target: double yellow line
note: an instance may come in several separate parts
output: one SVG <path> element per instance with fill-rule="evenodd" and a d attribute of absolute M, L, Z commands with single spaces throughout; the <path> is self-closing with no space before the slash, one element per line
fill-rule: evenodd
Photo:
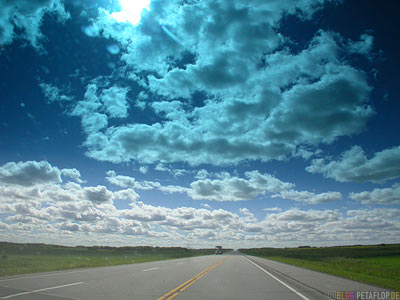
<path fill-rule="evenodd" d="M 217 263 L 211 266 L 195 276 L 189 280 L 185 282 L 169 292 L 165 294 L 156 300 L 169 300 L 174 298 L 178 295 L 184 291 L 189 287 L 199 280 L 209 272 L 214 269 L 219 265 L 225 260 L 228 258 L 226 257 L 217 262 Z"/>

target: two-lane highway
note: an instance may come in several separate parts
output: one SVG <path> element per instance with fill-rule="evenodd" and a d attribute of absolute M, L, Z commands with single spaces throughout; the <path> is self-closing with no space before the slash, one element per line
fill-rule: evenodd
<path fill-rule="evenodd" d="M 30 300 L 34 299 L 47 300 L 78 299 L 109 300 L 138 299 L 167 300 L 174 299 L 178 300 L 221 299 L 237 300 L 247 299 L 296 300 L 301 299 L 306 300 L 329 299 L 328 293 L 335 291 L 383 291 L 381 289 L 348 280 L 263 259 L 241 255 L 235 252 L 225 255 L 206 256 L 173 260 L 118 266 L 66 271 L 33 275 L 9 277 L 0 279 L 0 299 Z"/>

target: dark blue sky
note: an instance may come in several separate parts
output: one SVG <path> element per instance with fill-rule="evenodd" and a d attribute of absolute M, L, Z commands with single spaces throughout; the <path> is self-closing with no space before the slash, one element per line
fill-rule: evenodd
<path fill-rule="evenodd" d="M 153 0 L 148 7 L 130 7 L 117 0 L 92 3 L 55 0 L 19 1 L 14 4 L 0 4 L 0 204 L 0 239 L 26 241 L 27 235 L 50 243 L 65 235 L 68 245 L 84 240 L 88 244 L 96 243 L 101 235 L 103 244 L 179 244 L 203 246 L 219 241 L 233 246 L 278 245 L 398 242 L 400 209 L 399 89 L 399 44 L 396 29 L 400 27 L 398 1 L 303 1 L 295 4 L 291 1 L 206 1 L 190 2 Z M 142 11 L 140 23 L 132 22 L 132 14 Z"/>

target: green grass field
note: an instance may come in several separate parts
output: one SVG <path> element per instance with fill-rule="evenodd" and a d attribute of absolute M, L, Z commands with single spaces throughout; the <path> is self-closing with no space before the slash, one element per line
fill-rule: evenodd
<path fill-rule="evenodd" d="M 337 247 L 311 248 L 287 248 L 283 249 L 275 248 L 241 249 L 239 250 L 245 254 L 258 256 L 314 270 L 347 278 L 381 287 L 398 290 L 400 289 L 400 244 L 393 245 L 361 246 Z"/>
<path fill-rule="evenodd" d="M 38 244 L 26 244 L 4 243 L 0 243 L 0 276 L 4 276 L 22 274 L 63 270 L 79 268 L 96 267 L 146 262 L 153 261 L 171 259 L 213 254 L 215 253 L 215 249 L 191 249 L 176 247 L 122 247 L 118 248 L 110 247 L 66 247 L 54 245 Z"/>

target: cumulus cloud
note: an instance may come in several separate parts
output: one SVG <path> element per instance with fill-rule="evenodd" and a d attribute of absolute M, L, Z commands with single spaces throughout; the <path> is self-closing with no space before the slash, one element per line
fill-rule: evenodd
<path fill-rule="evenodd" d="M 208 171 L 204 169 L 202 169 L 196 172 L 198 173 L 196 174 L 195 178 L 200 179 L 206 179 L 210 175 Z"/>
<path fill-rule="evenodd" d="M 71 113 L 72 116 L 78 116 L 82 118 L 82 126 L 87 133 L 91 133 L 96 132 L 106 127 L 108 123 L 108 118 L 106 114 L 98 112 L 102 105 L 99 100 L 97 93 L 98 89 L 96 84 L 89 84 L 86 91 L 84 100 L 79 102 L 75 107 Z"/>
<path fill-rule="evenodd" d="M 110 202 L 112 201 L 113 193 L 107 190 L 107 188 L 103 186 L 99 186 L 95 187 L 86 187 L 83 189 L 85 196 L 88 200 L 93 202 L 96 203 L 105 203 Z"/>
<path fill-rule="evenodd" d="M 74 99 L 70 96 L 64 95 L 60 89 L 53 85 L 44 83 L 43 82 L 38 85 L 41 87 L 42 91 L 49 102 L 66 101 L 70 101 Z"/>
<path fill-rule="evenodd" d="M 346 212 L 346 217 L 343 218 L 337 221 L 329 222 L 321 227 L 321 233 L 331 232 L 334 227 L 336 231 L 344 234 L 344 236 L 355 236 L 353 231 L 364 232 L 369 232 L 370 236 L 369 238 L 382 239 L 382 233 L 393 239 L 394 234 L 400 229 L 397 223 L 392 221 L 398 218 L 400 211 L 397 209 L 362 209 L 358 210 L 350 210 Z M 365 234 L 362 234 L 362 239 L 367 240 L 368 238 Z"/>
<path fill-rule="evenodd" d="M 3 230 L 9 230 L 10 228 L 11 227 L 7 224 L 0 221 L 0 229 Z"/>
<path fill-rule="evenodd" d="M 42 20 L 45 14 L 52 14 L 56 16 L 60 22 L 64 22 L 71 17 L 66 11 L 62 0 L 29 0 L 9 1 L 8 0 L 0 2 L 0 45 L 4 45 L 11 44 L 15 38 L 19 38 L 27 40 L 34 47 L 41 50 L 41 45 L 40 43 L 43 38 L 40 28 Z"/>
<path fill-rule="evenodd" d="M 399 178 L 400 174 L 400 146 L 395 147 L 383 150 L 374 154 L 372 158 L 368 159 L 363 150 L 360 146 L 353 146 L 351 149 L 341 154 L 341 158 L 337 160 L 323 159 L 316 159 L 312 160 L 311 165 L 306 168 L 307 172 L 323 174 L 327 178 L 332 178 L 340 182 L 366 182 L 381 183 L 393 179 Z"/>
<path fill-rule="evenodd" d="M 115 171 L 108 171 L 107 174 L 106 180 L 111 183 L 113 184 L 121 187 L 132 188 L 140 190 L 151 190 L 155 188 L 160 188 L 161 184 L 157 182 L 147 181 L 136 181 L 136 179 L 132 177 L 128 176 L 121 175 L 117 175 Z"/>
<path fill-rule="evenodd" d="M 128 109 L 127 94 L 129 90 L 128 88 L 124 88 L 116 86 L 104 89 L 102 93 L 101 100 L 103 102 L 104 108 L 108 114 L 112 118 L 123 118 L 127 117 L 128 113 Z"/>
<path fill-rule="evenodd" d="M 295 184 L 282 181 L 270 174 L 263 174 L 258 171 L 250 171 L 245 173 L 245 178 L 241 178 L 236 176 L 232 176 L 228 173 L 224 173 L 214 174 L 218 179 L 211 179 L 203 176 L 210 176 L 211 173 L 199 172 L 196 177 L 200 174 L 201 179 L 195 181 L 190 184 L 190 188 L 179 186 L 159 186 L 158 189 L 167 193 L 185 193 L 194 200 L 227 201 L 247 201 L 268 193 L 272 197 L 278 197 L 283 199 L 287 199 L 310 204 L 317 204 L 341 200 L 343 196 L 338 192 L 314 193 L 306 191 L 300 191 L 294 190 Z"/>
<path fill-rule="evenodd" d="M 259 195 L 265 195 L 266 192 L 275 193 L 279 191 L 287 190 L 294 186 L 294 184 L 280 181 L 280 180 L 269 174 L 262 174 L 257 171 L 245 172 L 246 178 L 233 177 L 228 174 L 224 174 L 225 178 L 219 179 L 202 179 L 195 181 L 190 184 L 191 189 L 187 191 L 188 195 L 195 200 L 235 201 L 240 201 L 253 199 Z"/>
<path fill-rule="evenodd" d="M 84 99 L 78 102 L 73 109 L 70 114 L 81 118 L 82 127 L 89 136 L 89 137 L 86 143 L 91 144 L 91 138 L 99 142 L 100 131 L 107 128 L 110 119 L 122 119 L 128 117 L 128 109 L 129 107 L 127 95 L 130 89 L 118 86 L 106 87 L 110 84 L 108 81 L 100 76 L 91 81 L 86 88 Z"/>
<path fill-rule="evenodd" d="M 155 170 L 163 172 L 167 172 L 176 177 L 182 176 L 186 174 L 190 173 L 190 171 L 185 169 L 177 169 L 169 167 L 162 163 L 158 163 L 155 167 Z"/>
<path fill-rule="evenodd" d="M 349 196 L 352 199 L 360 202 L 364 204 L 378 204 L 387 205 L 400 204 L 400 184 L 394 184 L 392 187 L 386 188 L 375 189 L 371 191 L 366 191 L 358 193 L 350 193 Z"/>
<path fill-rule="evenodd" d="M 249 211 L 250 210 L 246 208 L 242 208 L 238 211 L 245 217 L 244 219 L 246 222 L 253 223 L 257 222 L 257 219 L 254 214 Z M 253 229 L 253 233 L 256 230 L 256 231 L 260 231 L 262 230 L 259 226 L 255 226 Z M 247 231 L 250 231 L 248 227 Z M 258 230 L 259 227 L 260 230 Z M 256 227 L 257 229 L 255 229 Z"/>
<path fill-rule="evenodd" d="M 117 191 L 113 193 L 114 199 L 126 200 L 130 200 L 131 202 L 135 202 L 140 196 L 134 190 L 130 188 L 126 189 Z"/>
<path fill-rule="evenodd" d="M 326 1 L 272 1 L 265 2 L 241 0 L 233 2 L 223 1 L 182 2 L 176 1 L 153 1 L 149 11 L 144 11 L 141 22 L 138 26 L 119 23 L 101 8 L 93 26 L 101 28 L 104 37 L 113 38 L 126 50 L 121 57 L 128 71 L 127 77 L 135 80 L 152 97 L 150 107 L 157 117 L 156 121 L 121 125 L 99 132 L 93 132 L 107 127 L 106 121 L 96 128 L 84 126 L 88 136 L 86 144 L 90 158 L 118 163 L 134 160 L 144 163 L 164 163 L 185 162 L 191 165 L 209 164 L 224 165 L 250 160 L 268 161 L 298 155 L 309 158 L 313 151 L 298 151 L 306 146 L 313 150 L 320 144 L 331 143 L 340 137 L 357 134 L 364 130 L 367 121 L 374 112 L 368 104 L 371 89 L 364 72 L 351 66 L 343 53 L 352 45 L 354 52 L 364 55 L 369 51 L 370 37 L 365 35 L 359 43 L 344 40 L 338 33 L 319 30 L 301 51 L 294 50 L 286 37 L 282 36 L 277 29 L 283 15 L 295 14 L 302 19 L 311 18 L 314 12 L 322 7 Z M 196 92 L 206 95 L 202 105 L 192 105 L 192 97 Z M 99 106 L 96 113 L 102 113 Z"/>
<path fill-rule="evenodd" d="M 248 181 L 236 178 L 226 178 L 229 180 L 218 180 L 212 181 L 208 180 L 204 181 L 198 181 L 191 184 L 193 191 L 189 191 L 188 194 L 194 199 L 202 199 L 222 201 L 227 201 L 227 199 L 233 200 L 249 200 L 259 195 L 265 195 L 266 192 L 270 193 L 272 197 L 279 197 L 283 199 L 287 199 L 310 204 L 317 204 L 334 201 L 341 200 L 343 196 L 338 192 L 330 192 L 317 194 L 306 191 L 297 191 L 292 189 L 295 185 L 291 183 L 282 181 L 269 174 L 261 174 L 257 171 L 252 171 L 245 174 L 249 179 Z M 214 198 L 210 197 L 210 193 L 215 194 Z M 211 181 L 214 185 L 210 184 Z"/>
<path fill-rule="evenodd" d="M 148 168 L 147 166 L 141 166 L 139 169 L 140 173 L 145 174 L 147 174 L 149 169 Z"/>
<path fill-rule="evenodd" d="M 277 213 L 272 215 L 267 216 L 266 220 L 275 219 L 281 221 L 302 221 L 307 222 L 320 221 L 324 220 L 325 221 L 331 221 L 338 220 L 340 216 L 339 212 L 335 210 L 326 210 L 322 211 L 316 210 L 308 210 L 306 211 L 298 209 L 291 209 L 281 213 Z"/>
<path fill-rule="evenodd" d="M 337 192 L 329 192 L 317 194 L 311 192 L 305 191 L 299 191 L 292 190 L 288 191 L 284 191 L 273 197 L 281 197 L 279 198 L 294 200 L 299 202 L 303 202 L 311 204 L 319 204 L 324 203 L 341 200 L 343 198 L 342 197 L 341 193 Z"/>
<path fill-rule="evenodd" d="M 360 40 L 361 41 L 351 42 L 349 44 L 349 48 L 350 52 L 363 54 L 369 56 L 371 52 L 373 46 L 374 38 L 372 35 L 366 33 L 361 35 Z"/>
<path fill-rule="evenodd" d="M 107 51 L 112 54 L 115 55 L 119 54 L 120 53 L 120 49 L 118 45 L 114 44 L 107 46 Z"/>
<path fill-rule="evenodd" d="M 168 186 L 160 186 L 159 189 L 160 191 L 171 194 L 174 193 L 188 193 L 192 190 L 189 188 L 188 188 L 180 186 L 170 185 L 166 185 Z"/>
<path fill-rule="evenodd" d="M 29 161 L 25 162 L 9 162 L 0 167 L 0 182 L 4 184 L 18 185 L 23 186 L 33 186 L 38 184 L 59 183 L 61 182 L 61 171 L 56 167 L 51 166 L 48 162 L 44 161 L 39 162 L 33 161 Z"/>
<path fill-rule="evenodd" d="M 123 189 L 113 192 L 101 185 L 95 186 L 82 187 L 80 184 L 86 182 L 80 178 L 82 177 L 78 169 L 61 169 L 51 166 L 47 161 L 37 162 L 32 160 L 27 162 L 10 162 L 0 167 L 0 196 L 13 201 L 24 200 L 29 200 L 26 205 L 35 207 L 37 201 L 50 202 L 54 203 L 59 202 L 83 202 L 87 201 L 99 204 L 105 204 L 110 203 L 115 200 L 129 200 L 133 202 L 140 197 L 132 188 Z M 73 179 L 75 182 L 62 183 L 61 175 Z"/>
<path fill-rule="evenodd" d="M 287 246 L 307 243 L 316 245 L 344 243 L 359 243 L 396 242 L 400 234 L 400 209 L 372 209 L 340 211 L 336 210 L 309 210 L 272 208 L 268 210 L 264 218 L 259 221 L 248 208 L 243 207 L 236 213 L 221 209 L 183 207 L 171 208 L 147 204 L 137 201 L 131 201 L 128 208 L 118 209 L 111 200 L 132 198 L 136 200 L 138 196 L 132 189 L 120 190 L 113 193 L 102 186 L 90 187 L 81 187 L 78 183 L 69 183 L 63 185 L 55 184 L 44 187 L 0 186 L 0 236 L 25 237 L 35 231 L 35 239 L 39 235 L 43 237 L 43 242 L 50 238 L 58 239 L 61 234 L 70 236 L 69 243 L 79 244 L 84 237 L 87 243 L 96 244 L 100 238 L 120 245 L 129 242 L 129 236 L 135 235 L 139 244 L 149 244 L 168 245 L 176 243 L 196 245 L 201 247 L 208 246 L 207 241 L 214 240 L 234 246 L 261 246 L 266 244 L 276 246 Z"/>
<path fill-rule="evenodd" d="M 206 209 L 211 209 L 211 206 L 210 205 L 206 203 L 202 203 L 201 206 Z"/>
<path fill-rule="evenodd" d="M 82 183 L 85 182 L 81 179 L 81 175 L 79 171 L 75 168 L 71 169 L 62 169 L 61 171 L 63 176 L 65 176 L 71 178 L 73 180 L 78 183 Z"/>

